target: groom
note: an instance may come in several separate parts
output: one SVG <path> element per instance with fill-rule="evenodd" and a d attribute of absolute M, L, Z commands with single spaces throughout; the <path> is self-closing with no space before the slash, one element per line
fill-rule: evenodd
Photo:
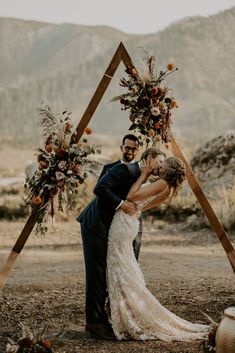
<path fill-rule="evenodd" d="M 120 163 L 126 163 L 124 164 L 133 163 L 139 149 L 139 141 L 137 137 L 133 134 L 128 134 L 123 137 L 121 147 L 120 145 L 121 155 L 121 159 L 120 159 L 116 161 L 105 165 L 102 170 L 99 179 L 107 173 L 111 168 Z M 141 244 L 142 230 L 142 218 L 140 218 L 139 221 L 140 222 L 139 229 L 138 233 L 133 241 L 133 248 L 135 256 L 138 262 Z"/>
<path fill-rule="evenodd" d="M 98 181 L 94 191 L 95 197 L 78 217 L 77 219 L 81 224 L 81 230 L 85 263 L 86 275 L 86 325 L 85 330 L 97 338 L 110 339 L 115 338 L 109 325 L 105 308 L 105 303 L 107 296 L 106 273 L 106 262 L 108 235 L 111 222 L 116 210 L 120 208 L 123 212 L 132 215 L 137 211 L 135 204 L 125 199 L 131 186 L 140 176 L 140 170 L 141 162 L 136 162 L 127 164 L 119 163 L 112 168 Z M 152 158 L 154 167 L 152 171 L 153 175 L 158 175 L 160 165 L 165 156 L 163 152 L 155 148 L 148 148 L 141 157 L 144 159 Z"/>

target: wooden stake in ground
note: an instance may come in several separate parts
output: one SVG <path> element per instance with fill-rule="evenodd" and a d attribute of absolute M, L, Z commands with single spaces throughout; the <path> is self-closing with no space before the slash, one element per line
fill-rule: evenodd
<path fill-rule="evenodd" d="M 75 132 L 72 136 L 71 140 L 74 144 L 79 141 L 82 135 L 84 130 L 90 121 L 110 82 L 121 61 L 122 61 L 127 68 L 135 68 L 128 53 L 122 42 L 121 42 L 118 47 L 105 73 L 102 78 L 77 127 Z M 194 187 L 194 183 L 191 182 L 192 178 L 189 178 L 189 183 L 192 189 L 199 201 L 204 211 L 208 217 L 209 221 L 213 223 L 212 227 L 216 232 L 219 231 L 219 239 L 224 247 L 234 271 L 235 269 L 235 257 L 234 250 L 231 244 L 218 220 L 205 196 L 202 192 L 197 193 L 197 188 Z M 0 274 L 0 291 L 4 286 L 8 276 L 18 256 L 22 250 L 30 234 L 34 227 L 37 220 L 37 213 L 31 213 L 16 243 L 6 261 Z M 172 145 L 175 150 L 175 155 L 182 159 L 184 158 L 178 146 L 172 140 Z M 193 175 L 193 180 L 197 183 L 196 179 Z"/>

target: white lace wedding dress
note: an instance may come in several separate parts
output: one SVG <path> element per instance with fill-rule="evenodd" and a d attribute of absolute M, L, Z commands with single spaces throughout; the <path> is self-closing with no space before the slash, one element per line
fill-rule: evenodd
<path fill-rule="evenodd" d="M 130 216 L 120 210 L 115 213 L 109 232 L 107 259 L 107 283 L 110 305 L 110 321 L 117 340 L 127 339 L 144 340 L 159 339 L 167 341 L 171 341 L 175 340 L 182 341 L 187 341 L 205 338 L 210 328 L 208 325 L 194 324 L 177 316 L 164 307 L 160 303 L 151 293 L 146 287 L 143 275 L 134 255 L 132 244 L 133 240 L 138 232 L 139 226 L 138 215 Z M 143 208 L 150 200 L 150 199 L 136 203 L 139 209 Z"/>

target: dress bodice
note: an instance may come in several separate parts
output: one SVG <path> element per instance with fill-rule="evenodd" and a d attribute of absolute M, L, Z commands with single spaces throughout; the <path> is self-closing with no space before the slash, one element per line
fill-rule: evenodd
<path fill-rule="evenodd" d="M 156 196 L 157 195 L 154 195 L 150 196 L 142 200 L 138 201 L 135 202 L 135 203 L 137 206 L 140 212 L 149 202 L 151 202 Z M 142 183 L 141 188 L 142 188 L 150 184 L 150 182 L 147 182 L 143 184 Z"/>

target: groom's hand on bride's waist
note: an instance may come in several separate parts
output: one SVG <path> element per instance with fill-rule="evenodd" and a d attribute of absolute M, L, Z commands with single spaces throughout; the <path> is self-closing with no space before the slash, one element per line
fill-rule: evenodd
<path fill-rule="evenodd" d="M 125 201 L 124 200 L 120 206 L 120 209 L 124 212 L 130 215 L 134 215 L 137 211 L 138 210 L 136 204 L 133 202 L 126 200 Z"/>

